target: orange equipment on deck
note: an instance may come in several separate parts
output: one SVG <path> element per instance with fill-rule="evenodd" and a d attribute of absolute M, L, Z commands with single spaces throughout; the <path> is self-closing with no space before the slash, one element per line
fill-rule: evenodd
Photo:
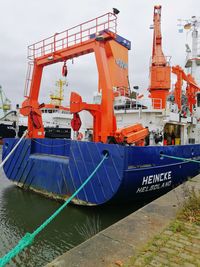
<path fill-rule="evenodd" d="M 172 72 L 177 75 L 177 81 L 175 85 L 175 89 L 174 94 L 175 98 L 175 102 L 177 105 L 179 110 L 181 111 L 181 107 L 182 91 L 182 87 L 183 81 L 185 81 L 187 82 L 186 93 L 186 97 L 187 95 L 189 109 L 192 114 L 193 110 L 193 105 L 197 104 L 196 103 L 196 93 L 199 92 L 200 92 L 200 89 L 191 74 L 186 74 L 183 69 L 179 66 L 178 65 L 172 67 Z"/>
<path fill-rule="evenodd" d="M 162 45 L 161 24 L 161 6 L 154 6 L 154 15 L 153 22 L 154 20 L 153 29 L 154 27 L 153 43 L 152 58 L 150 70 L 150 84 L 149 89 L 151 98 L 156 99 L 161 99 L 161 104 L 157 101 L 152 102 L 154 108 L 156 109 L 165 108 L 166 106 L 166 100 L 170 89 L 171 77 L 170 79 L 171 72 L 171 68 L 169 65 L 169 63 L 162 50 Z"/>
<path fill-rule="evenodd" d="M 148 129 L 143 127 L 142 124 L 133 124 L 135 125 L 128 126 L 117 130 L 115 134 L 115 138 L 118 143 L 125 143 L 130 144 L 134 143 L 139 146 L 143 146 L 144 144 L 144 140 L 145 138 L 149 133 Z"/>
<path fill-rule="evenodd" d="M 101 104 L 89 104 L 82 102 L 82 98 L 76 93 L 71 93 L 70 106 L 70 112 L 74 114 L 72 124 L 77 130 L 81 123 L 78 114 L 81 110 L 87 110 L 93 115 L 93 130 L 94 136 L 93 141 L 106 143 L 110 139 L 114 138 L 117 127 L 113 108 L 114 94 L 129 95 L 128 70 L 128 49 L 130 49 L 130 42 L 122 37 L 116 34 L 116 15 L 111 13 L 106 14 L 72 28 L 29 46 L 29 53 L 28 58 L 30 59 L 26 85 L 28 87 L 30 81 L 30 92 L 28 95 L 28 89 L 25 95 L 27 99 L 22 103 L 21 114 L 28 116 L 28 138 L 40 138 L 44 137 L 44 128 L 42 123 L 42 119 L 40 107 L 38 99 L 43 68 L 49 65 L 59 62 L 64 62 L 62 73 L 65 77 L 67 74 L 67 60 L 80 56 L 94 52 L 96 61 L 99 78 L 99 91 L 102 97 Z M 128 142 L 134 141 L 134 138 L 127 137 Z M 137 134 L 137 143 L 139 141 Z"/>
<path fill-rule="evenodd" d="M 93 141 L 96 142 L 101 141 L 101 137 L 99 133 L 100 133 L 102 121 L 101 110 L 101 104 L 87 104 L 87 103 L 82 101 L 82 99 L 80 95 L 74 92 L 71 93 L 70 102 L 70 109 L 71 113 L 74 113 L 74 115 L 83 110 L 86 110 L 90 112 L 94 119 L 93 128 Z M 113 125 L 113 129 L 116 129 L 116 126 L 115 117 L 113 116 Z"/>

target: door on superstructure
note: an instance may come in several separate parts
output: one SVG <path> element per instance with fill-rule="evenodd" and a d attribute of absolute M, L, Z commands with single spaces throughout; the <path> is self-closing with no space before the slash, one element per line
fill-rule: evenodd
<path fill-rule="evenodd" d="M 181 143 L 181 125 L 174 124 L 170 123 L 167 123 L 164 128 L 164 145 L 180 145 Z"/>

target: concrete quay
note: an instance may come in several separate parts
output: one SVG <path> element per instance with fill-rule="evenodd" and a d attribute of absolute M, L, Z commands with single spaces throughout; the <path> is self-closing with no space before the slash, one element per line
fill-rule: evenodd
<path fill-rule="evenodd" d="M 189 267 L 200 266 L 200 226 L 191 224 L 186 222 L 183 227 L 189 235 L 186 236 L 181 233 L 174 233 L 169 224 L 174 220 L 188 197 L 192 188 L 199 192 L 200 188 L 200 174 L 194 178 L 179 186 L 165 195 L 159 198 L 121 220 L 113 225 L 102 231 L 95 236 L 60 256 L 50 263 L 45 266 L 48 267 L 94 267 L 139 266 L 184 266 Z"/>

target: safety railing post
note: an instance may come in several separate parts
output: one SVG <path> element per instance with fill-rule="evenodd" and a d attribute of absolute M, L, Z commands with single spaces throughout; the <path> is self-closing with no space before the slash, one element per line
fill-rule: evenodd
<path fill-rule="evenodd" d="M 68 29 L 66 32 L 66 47 L 68 47 Z"/>
<path fill-rule="evenodd" d="M 98 32 L 98 18 L 96 18 L 96 35 Z"/>
<path fill-rule="evenodd" d="M 35 53 L 35 43 L 33 46 L 33 58 L 34 60 L 36 56 Z"/>
<path fill-rule="evenodd" d="M 51 52 L 56 52 L 56 39 L 57 33 L 55 33 L 54 36 L 54 48 L 53 46 L 54 51 Z"/>
<path fill-rule="evenodd" d="M 45 54 L 45 41 L 43 39 L 43 42 L 42 49 L 43 47 L 42 52 L 43 57 Z"/>
<path fill-rule="evenodd" d="M 82 44 L 82 23 L 80 26 L 80 41 Z"/>

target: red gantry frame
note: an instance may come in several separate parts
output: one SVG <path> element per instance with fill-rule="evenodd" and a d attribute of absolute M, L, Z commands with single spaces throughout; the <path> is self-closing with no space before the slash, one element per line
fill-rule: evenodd
<path fill-rule="evenodd" d="M 129 86 L 128 81 L 128 50 L 130 46 L 130 42 L 116 34 L 117 28 L 117 16 L 112 13 L 108 13 L 62 32 L 29 46 L 28 51 L 29 66 L 27 74 L 25 95 L 26 99 L 22 104 L 21 113 L 28 117 L 28 132 L 27 137 L 32 138 L 44 138 L 44 129 L 42 121 L 42 117 L 40 107 L 38 100 L 43 69 L 46 66 L 60 62 L 64 62 L 64 66 L 66 66 L 66 61 L 73 58 L 85 55 L 94 52 L 97 66 L 99 83 L 98 88 L 102 95 L 101 104 L 88 104 L 84 102 L 79 94 L 72 91 L 70 101 L 70 111 L 75 115 L 82 110 L 87 110 L 93 115 L 93 141 L 107 143 L 110 137 L 114 137 L 117 129 L 113 106 L 114 96 L 113 87 L 119 92 L 125 91 L 124 95 L 127 95 Z M 142 129 L 141 139 L 144 139 L 144 130 Z M 122 142 L 128 139 L 124 135 Z M 145 130 L 145 136 L 149 132 Z M 132 138 L 130 142 L 134 142 L 134 138 Z M 133 133 L 135 134 L 135 124 Z M 132 133 L 129 129 L 129 135 Z M 137 141 L 138 143 L 138 134 Z"/>

